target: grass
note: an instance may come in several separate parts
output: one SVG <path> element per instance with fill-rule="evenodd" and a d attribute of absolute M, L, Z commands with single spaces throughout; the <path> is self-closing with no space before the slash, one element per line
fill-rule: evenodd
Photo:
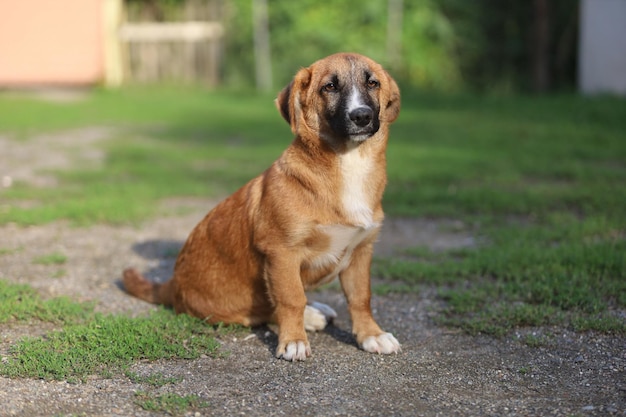
<path fill-rule="evenodd" d="M 106 315 L 94 313 L 92 305 L 75 303 L 66 298 L 58 298 L 43 302 L 33 290 L 25 286 L 10 284 L 0 280 L 0 318 L 2 322 L 39 320 L 63 324 L 62 329 L 51 332 L 45 338 L 35 337 L 23 338 L 11 348 L 9 357 L 0 364 L 0 376 L 79 381 L 94 373 L 108 378 L 116 373 L 127 372 L 130 365 L 136 361 L 179 358 L 192 359 L 205 355 L 216 355 L 218 344 L 214 337 L 215 331 L 200 320 L 184 315 L 175 315 L 171 310 L 161 309 L 145 317 L 133 318 L 121 315 Z"/>
<path fill-rule="evenodd" d="M 76 303 L 66 297 L 62 297 L 46 300 L 42 300 L 34 289 L 26 285 L 13 284 L 0 279 L 0 324 L 12 321 L 19 321 L 23 322 L 32 320 L 36 320 L 58 324 L 70 323 L 87 320 L 93 316 L 93 304 L 89 303 Z"/>
<path fill-rule="evenodd" d="M 532 216 L 555 210 L 585 213 L 599 209 L 617 215 L 621 212 L 615 204 L 626 198 L 626 191 L 619 187 L 624 175 L 623 161 L 626 156 L 623 142 L 626 123 L 622 119 L 625 103 L 616 99 L 588 100 L 576 97 L 516 98 L 435 97 L 409 94 L 405 95 L 401 118 L 393 127 L 389 150 L 389 184 L 385 198 L 386 212 L 398 215 L 448 217 L 517 215 Z M 37 133 L 95 125 L 124 126 L 104 146 L 108 156 L 102 167 L 57 172 L 61 185 L 52 189 L 37 189 L 20 184 L 3 192 L 2 199 L 7 203 L 36 200 L 42 203 L 26 208 L 6 203 L 0 212 L 0 223 L 11 222 L 34 224 L 65 218 L 80 224 L 137 221 L 154 212 L 154 202 L 169 196 L 216 196 L 231 192 L 267 167 L 291 141 L 291 132 L 274 107 L 270 96 L 244 96 L 235 94 L 171 89 L 131 90 L 118 92 L 98 91 L 79 103 L 57 104 L 0 96 L 0 111 L 7 116 L 0 121 L 0 132 L 25 140 Z"/>
<path fill-rule="evenodd" d="M 43 132 L 57 132 L 95 125 L 120 127 L 103 146 L 107 156 L 102 167 L 91 167 L 55 172 L 60 184 L 53 188 L 37 188 L 21 183 L 3 191 L 0 197 L 0 224 L 10 222 L 27 225 L 46 223 L 63 217 L 78 225 L 89 225 L 97 222 L 116 223 L 139 222 L 147 216 L 154 215 L 160 199 L 173 196 L 220 196 L 233 190 L 266 168 L 291 141 L 289 129 L 277 113 L 270 96 L 241 97 L 235 94 L 196 92 L 163 88 L 153 90 L 127 90 L 120 92 L 98 91 L 79 103 L 57 104 L 0 96 L 0 114 L 7 115 L 0 120 L 0 132 L 23 142 Z M 240 118 L 245 113 L 245 124 Z"/>
<path fill-rule="evenodd" d="M 20 251 L 24 249 L 22 248 L 15 249 L 9 248 L 0 248 L 0 256 L 5 255 L 7 255 L 19 252 Z"/>
<path fill-rule="evenodd" d="M 218 354 L 218 344 L 214 337 L 216 330 L 201 321 L 186 315 L 176 315 L 171 311 L 162 308 L 145 317 L 133 318 L 120 315 L 106 315 L 94 313 L 92 304 L 74 302 L 66 297 L 42 300 L 35 290 L 27 286 L 8 283 L 0 279 L 0 323 L 15 322 L 53 322 L 62 328 L 51 332 L 44 337 L 24 337 L 11 347 L 9 353 L 0 364 L 0 375 L 15 378 L 35 378 L 47 380 L 66 380 L 70 382 L 79 382 L 94 374 L 109 377 L 123 373 L 134 383 L 143 384 L 156 388 L 181 383 L 182 377 L 167 377 L 160 373 L 142 376 L 130 371 L 130 366 L 140 360 L 178 359 L 193 359 L 205 355 L 214 356 Z M 134 403 L 145 410 L 183 416 L 188 412 L 205 408 L 209 405 L 196 395 L 182 396 L 174 393 L 156 394 L 145 391 L 138 391 Z M 218 327 L 217 331 L 225 333 L 237 331 L 235 327 Z"/>
<path fill-rule="evenodd" d="M 585 213 L 599 210 L 619 215 L 626 193 L 620 185 L 624 177 L 626 123 L 621 115 L 626 109 L 626 102 L 617 100 L 586 100 L 579 97 L 558 97 L 540 98 L 486 98 L 426 99 L 418 97 L 403 112 L 401 119 L 393 129 L 389 152 L 389 167 L 390 181 L 386 196 L 387 208 L 397 214 L 428 216 L 537 216 L 554 211 Z"/>
<path fill-rule="evenodd" d="M 182 415 L 187 413 L 192 410 L 196 410 L 208 407 L 209 404 L 196 395 L 191 395 L 183 396 L 173 393 L 168 393 L 161 395 L 155 395 L 142 391 L 136 393 L 135 403 L 145 410 L 150 411 L 164 412 L 171 415 Z"/>
<path fill-rule="evenodd" d="M 447 302 L 448 308 L 440 320 L 444 324 L 458 326 L 473 334 L 486 333 L 501 336 L 516 326 L 564 325 L 581 330 L 581 319 L 586 323 L 585 328 L 620 334 L 626 333 L 626 322 L 612 315 L 614 310 L 626 308 L 626 240 L 601 227 L 606 221 L 593 218 L 581 220 L 574 217 L 553 216 L 533 225 L 487 225 L 482 232 L 489 243 L 475 248 L 434 253 L 422 249 L 414 259 L 388 259 L 375 262 L 374 273 L 392 280 L 398 280 L 417 291 L 424 282 L 439 286 L 439 296 Z"/>
<path fill-rule="evenodd" d="M 126 371 L 126 376 L 134 383 L 140 383 L 147 384 L 154 387 L 162 387 L 166 385 L 178 383 L 182 381 L 182 377 L 165 377 L 162 373 L 158 373 L 152 374 L 146 376 L 142 376 L 130 371 Z"/>
<path fill-rule="evenodd" d="M 57 252 L 48 254 L 37 257 L 32 261 L 36 264 L 45 265 L 61 265 L 65 264 L 67 260 L 67 256 Z"/>
<path fill-rule="evenodd" d="M 460 220 L 469 227 L 479 243 L 471 248 L 434 252 L 421 246 L 401 257 L 374 261 L 374 274 L 389 279 L 378 291 L 419 291 L 424 285 L 435 286 L 446 307 L 437 320 L 442 324 L 459 327 L 472 334 L 485 333 L 502 337 L 518 326 L 564 326 L 576 330 L 626 334 L 623 312 L 626 307 L 626 117 L 626 101 L 608 97 L 590 99 L 573 96 L 517 97 L 434 96 L 404 90 L 402 116 L 392 128 L 388 154 L 389 183 L 383 204 L 388 215 Z M 159 88 L 151 90 L 96 91 L 81 103 L 57 104 L 0 95 L 0 133 L 22 142 L 41 132 L 57 131 L 95 125 L 121 126 L 102 147 L 107 155 L 102 165 L 55 172 L 60 184 L 52 190 L 19 184 L 0 193 L 0 223 L 37 224 L 65 218 L 76 224 L 137 222 L 158 212 L 158 201 L 171 196 L 219 196 L 233 191 L 268 166 L 292 140 L 290 130 L 274 108 L 271 97 L 196 90 Z"/>

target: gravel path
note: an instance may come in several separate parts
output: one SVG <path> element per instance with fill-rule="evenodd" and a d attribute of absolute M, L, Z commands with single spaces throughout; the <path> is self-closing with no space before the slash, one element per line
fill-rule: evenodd
<path fill-rule="evenodd" d="M 379 356 L 358 351 L 352 336 L 344 298 L 333 288 L 309 294 L 314 299 L 335 306 L 340 316 L 326 331 L 310 335 L 314 357 L 303 363 L 290 363 L 273 358 L 276 336 L 268 327 L 253 329 L 249 335 L 225 336 L 221 342 L 227 357 L 138 363 L 132 369 L 141 376 L 157 373 L 183 379 L 175 384 L 156 389 L 123 377 L 108 379 L 95 377 L 81 384 L 0 378 L 0 415 L 92 415 L 107 416 L 152 415 L 134 404 L 136 391 L 198 395 L 210 404 L 200 415 L 492 415 L 626 415 L 626 341 L 620 338 L 550 329 L 556 336 L 549 347 L 531 348 L 513 339 L 498 340 L 487 337 L 472 337 L 434 325 L 432 317 L 440 307 L 433 291 L 426 288 L 419 294 L 401 294 L 373 297 L 373 308 L 382 326 L 395 334 L 404 346 L 401 355 Z M 183 200 L 166 204 L 170 207 L 185 207 L 189 215 L 159 218 L 138 228 L 101 226 L 75 229 L 62 222 L 44 226 L 22 228 L 11 225 L 0 228 L 3 248 L 14 248 L 14 252 L 0 256 L 0 277 L 16 282 L 29 283 L 45 296 L 69 295 L 78 300 L 95 300 L 100 311 L 139 315 L 154 307 L 125 295 L 119 288 L 120 271 L 127 265 L 137 265 L 155 279 L 168 278 L 176 252 L 193 226 L 213 203 L 208 201 Z M 414 245 L 435 242 L 438 248 L 471 244 L 473 240 L 449 225 L 417 220 L 388 220 L 378 252 L 392 254 L 409 241 Z M 2 324 L 1 354 L 22 335 L 46 333 L 50 327 Z M 65 253 L 69 260 L 61 266 L 35 264 L 32 259 L 53 252 Z"/>
<path fill-rule="evenodd" d="M 291 363 L 273 358 L 277 335 L 268 327 L 252 329 L 250 333 L 225 336 L 221 340 L 224 357 L 135 363 L 132 370 L 141 376 L 160 372 L 166 377 L 177 377 L 179 382 L 157 388 L 120 376 L 110 379 L 91 377 L 86 383 L 70 384 L 65 382 L 0 378 L 0 416 L 145 416 L 161 414 L 145 411 L 135 404 L 135 392 L 196 394 L 210 405 L 189 415 L 239 415 L 462 416 L 626 416 L 626 339 L 591 333 L 578 334 L 562 329 L 520 329 L 520 337 L 531 332 L 549 332 L 555 335 L 548 346 L 533 349 L 512 337 L 500 340 L 487 337 L 473 337 L 435 325 L 433 317 L 442 308 L 433 288 L 425 288 L 421 293 L 375 296 L 372 302 L 378 322 L 400 340 L 403 350 L 399 355 L 379 356 L 358 350 L 349 332 L 350 326 L 345 301 L 339 291 L 332 288 L 310 294 L 311 298 L 331 305 L 340 313 L 335 323 L 323 332 L 309 335 L 314 357 L 302 363 Z M 130 297 L 118 288 L 122 268 L 134 264 L 154 279 L 168 279 L 177 252 L 190 230 L 215 202 L 199 200 L 173 200 L 164 203 L 164 212 L 189 214 L 164 216 L 136 228 L 103 226 L 76 229 L 64 222 L 34 227 L 0 226 L 0 248 L 11 251 L 0 255 L 0 278 L 33 286 L 45 297 L 68 295 L 79 301 L 95 300 L 99 311 L 134 315 L 148 312 L 154 307 Z M 389 218 L 376 251 L 378 255 L 393 255 L 406 246 L 427 245 L 435 249 L 473 245 L 474 240 L 459 223 Z M 0 356 L 6 356 L 9 346 L 24 335 L 43 335 L 53 328 L 48 324 L 29 325 L 10 323 L 0 325 Z M 68 257 L 64 265 L 39 265 L 33 259 L 56 251 Z M 20 179 L 31 177 L 47 185 L 55 182 L 22 169 Z M 94 142 L 100 140 L 103 130 L 86 130 Z M 10 167 L 10 161 L 0 151 L 0 167 Z M 61 152 L 53 165 L 65 163 Z M 53 141 L 62 149 L 66 144 Z"/>

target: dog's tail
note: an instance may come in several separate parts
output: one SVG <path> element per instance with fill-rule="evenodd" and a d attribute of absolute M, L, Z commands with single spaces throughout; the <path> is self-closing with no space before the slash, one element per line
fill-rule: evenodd
<path fill-rule="evenodd" d="M 163 284 L 154 283 L 146 279 L 139 271 L 134 268 L 127 268 L 123 273 L 123 284 L 126 291 L 130 294 L 142 300 L 155 304 L 162 304 L 166 306 L 173 306 L 173 291 L 174 280 L 171 280 Z"/>

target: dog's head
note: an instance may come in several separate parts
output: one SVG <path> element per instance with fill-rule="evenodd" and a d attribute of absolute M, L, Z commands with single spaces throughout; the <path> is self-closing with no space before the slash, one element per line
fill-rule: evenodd
<path fill-rule="evenodd" d="M 365 56 L 349 53 L 338 53 L 313 63 L 310 67 L 301 69 L 295 76 L 292 82 L 279 93 L 276 103 L 283 117 L 289 122 L 293 132 L 299 136 L 307 137 L 316 136 L 332 145 L 363 142 L 378 132 L 382 126 L 392 122 L 397 118 L 400 108 L 400 94 L 397 84 L 381 66 Z"/>

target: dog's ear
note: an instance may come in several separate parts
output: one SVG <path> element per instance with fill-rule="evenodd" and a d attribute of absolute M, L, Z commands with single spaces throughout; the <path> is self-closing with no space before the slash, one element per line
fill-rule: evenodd
<path fill-rule="evenodd" d="M 391 123 L 396 120 L 399 114 L 400 110 L 400 91 L 398 86 L 394 79 L 387 73 L 388 85 L 389 85 L 388 92 L 387 103 L 385 109 L 385 118 L 388 123 Z"/>
<path fill-rule="evenodd" d="M 283 117 L 290 125 L 293 132 L 297 134 L 299 120 L 302 116 L 301 99 L 301 95 L 305 92 L 310 82 L 311 74 L 309 69 L 305 68 L 299 70 L 292 81 L 279 93 L 275 101 L 277 107 Z"/>
<path fill-rule="evenodd" d="M 293 81 L 291 81 L 278 95 L 275 101 L 276 106 L 284 119 L 291 124 L 289 105 L 289 101 L 291 93 L 293 86 Z"/>

